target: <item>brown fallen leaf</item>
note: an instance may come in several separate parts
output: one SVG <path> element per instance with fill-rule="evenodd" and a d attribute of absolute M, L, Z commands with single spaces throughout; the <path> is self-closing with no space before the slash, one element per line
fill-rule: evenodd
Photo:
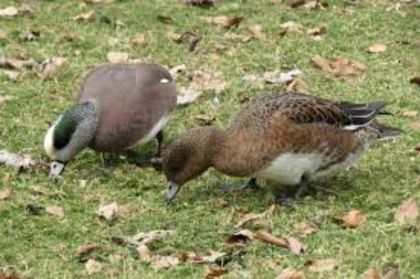
<path fill-rule="evenodd" d="M 6 42 L 7 40 L 7 35 L 6 31 L 5 31 L 2 29 L 0 29 L 0 42 Z"/>
<path fill-rule="evenodd" d="M 16 7 L 12 6 L 10 6 L 0 9 L 0 18 L 14 17 L 14 16 L 18 15 L 19 11 Z"/>
<path fill-rule="evenodd" d="M 295 228 L 297 231 L 299 233 L 303 235 L 309 235 L 314 233 L 319 230 L 318 229 L 316 226 L 310 224 L 304 223 L 300 223 L 296 225 Z"/>
<path fill-rule="evenodd" d="M 87 21 L 91 20 L 94 14 L 94 11 L 88 11 L 88 12 L 80 14 L 74 17 L 73 18 L 74 21 Z"/>
<path fill-rule="evenodd" d="M 265 218 L 269 215 L 273 214 L 274 211 L 276 207 L 273 203 L 266 211 L 257 214 L 255 213 L 249 213 L 245 214 L 241 220 L 235 225 L 235 228 L 240 228 L 242 227 L 246 224 L 252 221 Z"/>
<path fill-rule="evenodd" d="M 7 189 L 0 190 L 0 201 L 6 200 L 10 198 L 12 192 L 9 188 L 5 188 Z"/>
<path fill-rule="evenodd" d="M 5 165 L 13 167 L 19 170 L 27 169 L 30 167 L 35 165 L 35 161 L 28 155 L 19 155 L 11 153 L 5 150 L 0 150 L 0 164 L 5 164 Z"/>
<path fill-rule="evenodd" d="M 172 41 L 176 43 L 180 43 L 182 42 L 181 37 L 182 39 L 182 34 L 171 31 L 168 31 L 166 34 L 167 38 Z"/>
<path fill-rule="evenodd" d="M 0 279 L 21 279 L 22 277 L 16 273 L 7 274 L 0 272 Z"/>
<path fill-rule="evenodd" d="M 299 76 L 303 74 L 302 73 L 298 68 L 285 72 L 282 72 L 278 70 L 267 72 L 264 73 L 262 78 L 266 83 L 273 84 L 282 84 L 287 83 L 292 81 Z"/>
<path fill-rule="evenodd" d="M 417 77 L 414 77 L 410 79 L 410 83 L 414 84 L 418 84 L 416 85 L 420 86 L 420 76 L 415 76 Z"/>
<path fill-rule="evenodd" d="M 173 33 L 175 32 L 170 32 L 167 34 L 168 38 L 176 43 L 180 44 L 181 43 L 185 44 L 188 48 L 189 53 L 190 52 L 194 52 L 196 49 L 200 41 L 201 41 L 203 37 L 200 33 L 193 32 L 187 31 L 189 32 L 184 32 L 183 34 Z"/>
<path fill-rule="evenodd" d="M 40 70 L 38 74 L 39 77 L 44 80 L 51 77 L 52 76 L 58 72 L 60 67 L 67 61 L 67 59 L 63 57 L 51 57 L 43 62 L 40 66 Z"/>
<path fill-rule="evenodd" d="M 337 220 L 343 228 L 356 228 L 363 224 L 367 221 L 367 218 L 361 211 L 357 210 L 351 210 L 341 218 L 337 218 Z"/>
<path fill-rule="evenodd" d="M 119 212 L 119 210 L 118 206 L 116 202 L 113 202 L 108 204 L 100 206 L 96 213 L 101 217 L 105 218 L 106 220 L 110 220 L 117 216 Z"/>
<path fill-rule="evenodd" d="M 0 104 L 2 103 L 13 99 L 13 97 L 8 95 L 0 95 Z M 1 157 L 1 153 L 0 155 Z"/>
<path fill-rule="evenodd" d="M 139 233 L 134 236 L 130 237 L 126 237 L 121 240 L 123 243 L 132 245 L 137 247 L 138 246 L 147 244 L 167 238 L 171 237 L 177 233 L 173 230 L 151 230 L 153 231 Z"/>
<path fill-rule="evenodd" d="M 412 118 L 417 116 L 418 115 L 418 111 L 404 111 L 402 114 L 402 116 Z"/>
<path fill-rule="evenodd" d="M 88 256 L 94 251 L 100 249 L 100 245 L 96 243 L 85 243 L 78 247 L 78 248 L 76 252 L 76 257 L 80 259 L 86 258 Z"/>
<path fill-rule="evenodd" d="M 363 279 L 382 279 L 382 277 L 378 269 L 374 268 L 370 268 L 364 272 L 363 275 Z"/>
<path fill-rule="evenodd" d="M 316 67 L 322 70 L 332 74 L 338 77 L 356 76 L 361 74 L 367 67 L 363 64 L 357 61 L 344 58 L 338 58 L 332 61 L 330 61 L 318 55 L 311 59 L 312 64 Z"/>
<path fill-rule="evenodd" d="M 130 39 L 130 42 L 132 46 L 137 47 L 141 45 L 143 45 L 147 43 L 148 41 L 145 34 L 140 33 Z"/>
<path fill-rule="evenodd" d="M 18 70 L 24 68 L 31 68 L 35 66 L 36 64 L 36 62 L 34 60 L 30 59 L 26 59 L 22 57 L 16 58 L 9 58 L 4 56 L 0 56 L 0 68 L 9 69 L 14 70 L 14 69 Z"/>
<path fill-rule="evenodd" d="M 226 243 L 230 245 L 239 246 L 244 246 L 245 243 L 249 241 L 254 239 L 255 234 L 251 231 L 249 230 L 243 229 L 231 235 L 226 239 Z"/>
<path fill-rule="evenodd" d="M 223 80 L 222 75 L 221 73 L 217 72 L 205 72 L 200 70 L 196 70 L 191 74 L 191 79 L 190 88 L 194 90 L 209 91 L 213 91 L 217 94 L 221 93 L 222 91 L 226 89 L 227 85 L 227 83 Z"/>
<path fill-rule="evenodd" d="M 151 266 L 155 268 L 163 268 L 165 269 L 175 267 L 179 265 L 181 263 L 178 257 L 174 256 L 169 256 L 153 255 L 151 259 Z"/>
<path fill-rule="evenodd" d="M 401 224 L 409 223 L 410 222 L 416 220 L 419 214 L 416 200 L 412 198 L 410 198 L 399 205 L 395 212 L 395 219 Z"/>
<path fill-rule="evenodd" d="M 264 40 L 266 37 L 263 31 L 262 25 L 258 24 L 256 24 L 249 27 L 249 30 L 253 38 L 259 40 Z"/>
<path fill-rule="evenodd" d="M 267 243 L 284 248 L 289 248 L 289 243 L 285 239 L 281 237 L 281 238 L 275 236 L 267 232 L 268 231 L 258 230 L 254 235 L 255 238 L 263 242 Z"/>
<path fill-rule="evenodd" d="M 290 268 L 282 270 L 282 272 L 275 278 L 278 279 L 304 279 L 305 277 L 303 271 L 298 270 L 294 269 L 288 269 Z"/>
<path fill-rule="evenodd" d="M 416 131 L 420 130 L 420 121 L 416 121 L 416 122 L 410 124 L 410 128 L 415 131 Z"/>
<path fill-rule="evenodd" d="M 88 275 L 93 275 L 91 274 L 97 273 L 101 271 L 103 267 L 103 264 L 95 260 L 91 259 L 90 259 L 86 262 L 85 267 L 85 269 Z"/>
<path fill-rule="evenodd" d="M 112 63 L 123 63 L 128 62 L 129 58 L 129 54 L 124 52 L 108 52 L 107 55 L 107 60 Z"/>
<path fill-rule="evenodd" d="M 398 266 L 391 266 L 388 271 L 384 274 L 382 279 L 399 279 L 401 278 L 399 272 Z"/>
<path fill-rule="evenodd" d="M 220 267 L 210 267 L 206 270 L 205 275 L 205 279 L 217 278 L 222 276 L 227 273 L 228 273 L 228 270 L 224 268 Z"/>
<path fill-rule="evenodd" d="M 12 81 L 19 81 L 21 76 L 21 73 L 17 71 L 11 70 L 3 70 L 2 73 L 7 76 L 8 79 Z"/>
<path fill-rule="evenodd" d="M 216 0 L 183 0 L 184 4 L 188 5 L 204 7 L 213 6 L 216 4 Z"/>
<path fill-rule="evenodd" d="M 303 26 L 300 24 L 296 23 L 292 21 L 288 21 L 280 25 L 280 27 L 282 30 L 282 34 L 290 33 L 294 32 L 297 33 L 301 33 L 303 29 Z"/>
<path fill-rule="evenodd" d="M 139 259 L 143 262 L 151 262 L 152 258 L 151 253 L 149 249 L 145 244 L 141 244 L 136 248 L 138 255 Z"/>
<path fill-rule="evenodd" d="M 380 43 L 376 43 L 374 44 L 368 48 L 368 52 L 371 53 L 381 53 L 386 51 L 387 50 L 387 46 L 384 44 Z"/>
<path fill-rule="evenodd" d="M 51 214 L 52 215 L 56 216 L 60 218 L 63 218 L 64 216 L 64 211 L 62 207 L 56 206 L 47 206 L 45 209 L 47 213 Z"/>
<path fill-rule="evenodd" d="M 295 238 L 291 237 L 284 237 L 288 244 L 288 247 L 292 253 L 296 255 L 300 255 L 304 253 L 307 250 L 307 246 Z"/>
<path fill-rule="evenodd" d="M 241 22 L 242 20 L 242 18 L 240 17 L 228 16 L 214 16 L 216 17 L 204 18 L 208 21 L 220 27 L 228 29 L 231 28 L 237 28 Z"/>
<path fill-rule="evenodd" d="M 318 260 L 310 261 L 306 264 L 310 265 L 308 266 L 309 270 L 315 272 L 319 272 L 330 271 L 338 267 L 338 262 L 334 259 L 325 259 L 323 260 Z"/>

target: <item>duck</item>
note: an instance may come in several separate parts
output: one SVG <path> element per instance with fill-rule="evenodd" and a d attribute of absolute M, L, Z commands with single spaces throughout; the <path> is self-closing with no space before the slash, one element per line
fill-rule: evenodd
<path fill-rule="evenodd" d="M 88 147 L 102 154 L 113 153 L 118 153 L 137 145 L 143 144 L 155 138 L 157 142 L 157 154 L 159 158 L 163 139 L 163 129 L 169 121 L 171 113 L 176 106 L 177 98 L 177 91 L 171 75 L 164 67 L 156 64 L 140 63 L 129 64 L 118 63 L 101 65 L 89 71 L 82 83 L 74 104 L 58 117 L 48 129 L 44 138 L 44 150 L 51 160 L 49 178 L 56 179 L 63 172 L 65 167 L 79 152 Z"/>
<path fill-rule="evenodd" d="M 348 168 L 356 164 L 368 148 L 377 141 L 397 137 L 402 130 L 382 124 L 375 118 L 380 114 L 390 114 L 382 109 L 387 105 L 382 101 L 367 103 L 338 102 L 300 93 L 269 93 L 249 101 L 225 128 L 216 126 L 209 126 L 190 130 L 173 141 L 162 154 L 162 169 L 167 181 L 166 200 L 169 204 L 176 196 L 182 186 L 211 168 L 229 176 L 249 178 L 247 185 L 255 187 L 257 179 L 263 179 L 280 186 L 296 186 L 295 198 L 300 198 L 307 190 L 311 182 L 319 177 Z"/>

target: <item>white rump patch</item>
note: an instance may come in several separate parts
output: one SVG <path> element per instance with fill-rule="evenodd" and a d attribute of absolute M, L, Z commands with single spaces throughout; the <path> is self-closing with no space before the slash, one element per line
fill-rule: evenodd
<path fill-rule="evenodd" d="M 160 80 L 160 83 L 169 83 L 170 81 L 168 79 L 164 78 Z"/>

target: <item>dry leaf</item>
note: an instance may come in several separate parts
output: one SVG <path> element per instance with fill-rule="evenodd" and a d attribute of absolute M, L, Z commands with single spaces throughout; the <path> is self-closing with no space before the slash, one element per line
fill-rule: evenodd
<path fill-rule="evenodd" d="M 189 52 L 193 52 L 195 51 L 197 47 L 199 42 L 201 41 L 203 37 L 199 33 L 193 32 L 188 31 L 183 33 L 184 34 L 180 34 L 172 32 L 168 32 L 167 34 L 168 38 L 178 44 L 182 43 L 186 45 L 187 45 L 188 49 Z"/>
<path fill-rule="evenodd" d="M 166 33 L 167 38 L 172 41 L 176 43 L 180 43 L 182 42 L 181 37 L 182 39 L 182 34 L 171 31 L 170 31 Z"/>
<path fill-rule="evenodd" d="M 237 28 L 242 20 L 242 18 L 241 17 L 223 16 L 214 16 L 216 17 L 204 18 L 206 19 L 212 23 L 220 27 L 225 28 Z"/>
<path fill-rule="evenodd" d="M 333 74 L 338 77 L 355 76 L 360 75 L 367 67 L 363 64 L 357 61 L 344 58 L 340 58 L 330 61 L 318 55 L 310 59 L 314 66 L 322 70 Z"/>
<path fill-rule="evenodd" d="M 20 72 L 11 70 L 4 70 L 2 71 L 4 75 L 6 75 L 9 80 L 14 81 L 19 81 L 21 76 Z"/>
<path fill-rule="evenodd" d="M 100 245 L 96 243 L 85 243 L 78 247 L 77 251 L 76 252 L 76 257 L 83 259 L 84 258 L 88 256 L 94 251 L 100 249 Z"/>
<path fill-rule="evenodd" d="M 413 130 L 418 131 L 416 130 L 420 130 L 420 121 L 417 121 L 415 122 L 411 124 L 410 123 L 410 128 Z"/>
<path fill-rule="evenodd" d="M 404 224 L 415 220 L 418 216 L 418 208 L 416 200 L 412 198 L 410 198 L 402 203 L 402 204 L 397 207 L 395 214 L 395 218 L 400 224 Z"/>
<path fill-rule="evenodd" d="M 228 273 L 228 270 L 224 268 L 220 267 L 209 267 L 206 272 L 205 277 L 205 279 L 217 278 L 222 276 L 227 273 Z"/>
<path fill-rule="evenodd" d="M 376 43 L 374 44 L 368 48 L 368 52 L 373 53 L 381 53 L 386 51 L 387 47 L 385 44 L 380 43 Z"/>
<path fill-rule="evenodd" d="M 361 211 L 357 210 L 352 210 L 350 211 L 342 217 L 337 220 L 340 222 L 342 227 L 347 228 L 356 228 L 358 227 L 367 221 L 367 218 Z"/>
<path fill-rule="evenodd" d="M 164 256 L 156 255 L 152 257 L 151 262 L 152 267 L 157 268 L 170 268 L 178 266 L 180 263 L 180 261 L 178 257 L 172 256 Z"/>
<path fill-rule="evenodd" d="M 300 24 L 296 23 L 292 21 L 288 21 L 290 22 L 286 22 L 280 25 L 281 30 L 282 28 L 283 34 L 292 32 L 301 33 L 303 29 L 303 26 Z"/>
<path fill-rule="evenodd" d="M 0 42 L 4 42 L 7 41 L 7 35 L 6 31 L 5 31 L 1 29 L 0 30 Z"/>
<path fill-rule="evenodd" d="M 9 6 L 2 9 L 0 9 L 0 18 L 13 17 L 17 15 L 18 15 L 19 11 L 16 7 L 12 6 Z"/>
<path fill-rule="evenodd" d="M 119 211 L 119 210 L 118 206 L 116 202 L 112 202 L 112 203 L 100 206 L 98 210 L 97 209 L 97 214 L 101 217 L 105 218 L 106 220 L 110 220 L 118 215 Z"/>
<path fill-rule="evenodd" d="M 300 255 L 304 253 L 307 249 L 307 246 L 295 238 L 291 237 L 284 237 L 284 238 L 288 243 L 288 247 L 292 253 L 296 255 Z"/>
<path fill-rule="evenodd" d="M 11 190 L 7 188 L 0 191 L 0 201 L 9 199 L 9 196 L 10 198 L 12 192 L 11 191 Z"/>
<path fill-rule="evenodd" d="M 26 59 L 21 57 L 19 58 L 8 58 L 4 56 L 0 56 L 0 68 L 9 69 L 14 69 L 31 68 L 36 65 L 36 62 L 34 60 L 30 59 Z"/>
<path fill-rule="evenodd" d="M 128 62 L 129 58 L 129 54 L 124 52 L 108 52 L 107 55 L 107 60 L 112 63 L 123 63 Z"/>
<path fill-rule="evenodd" d="M 199 70 L 197 70 L 192 73 L 190 87 L 188 87 L 194 90 L 207 91 L 213 91 L 217 94 L 221 93 L 222 91 L 226 89 L 227 85 L 227 83 L 223 80 L 222 75 L 222 74 L 217 72 L 209 73 L 211 72 L 206 72 Z"/>
<path fill-rule="evenodd" d="M 295 8 L 302 7 L 308 9 L 313 9 L 320 8 L 322 9 L 326 7 L 328 5 L 323 3 L 319 0 L 294 0 L 290 5 L 290 7 Z"/>
<path fill-rule="evenodd" d="M 88 275 L 93 275 L 91 274 L 97 273 L 101 271 L 103 267 L 102 263 L 99 262 L 95 260 L 91 259 L 90 259 L 86 262 L 85 267 L 85 269 Z"/>
<path fill-rule="evenodd" d="M 190 88 L 182 88 L 179 90 L 180 94 L 177 98 L 177 104 L 180 105 L 185 105 L 193 102 L 204 93 L 202 91 L 194 90 Z"/>
<path fill-rule="evenodd" d="M 216 0 L 184 0 L 184 4 L 189 5 L 196 6 L 200 6 L 204 7 L 213 6 L 216 4 Z"/>
<path fill-rule="evenodd" d="M 5 274 L 1 272 L 0 273 L 0 279 L 22 279 L 22 277 L 20 277 L 17 273 Z"/>
<path fill-rule="evenodd" d="M 243 229 L 229 236 L 226 241 L 227 244 L 238 246 L 242 246 L 247 242 L 253 239 L 254 239 L 255 234 L 251 231 L 249 230 Z"/>
<path fill-rule="evenodd" d="M 325 25 L 322 25 L 318 26 L 318 27 L 307 30 L 307 34 L 312 36 L 316 36 L 325 34 L 326 32 L 326 27 Z"/>
<path fill-rule="evenodd" d="M 134 47 L 138 47 L 139 46 L 147 43 L 147 39 L 145 35 L 146 34 L 137 34 L 135 37 L 131 38 L 130 42 Z"/>
<path fill-rule="evenodd" d="M 253 38 L 256 39 L 262 40 L 265 39 L 265 34 L 263 32 L 262 26 L 260 24 L 256 24 L 249 27 L 249 31 L 251 32 Z"/>
<path fill-rule="evenodd" d="M 46 212 L 50 214 L 61 218 L 64 217 L 64 211 L 62 207 L 56 206 L 47 206 L 46 208 Z"/>
<path fill-rule="evenodd" d="M 332 259 L 325 259 L 323 260 L 317 260 L 311 261 L 307 264 L 309 264 L 309 270 L 315 272 L 319 272 L 330 271 L 338 267 L 338 263 L 336 260 Z"/>
<path fill-rule="evenodd" d="M 281 84 L 285 83 L 290 82 L 300 75 L 302 75 L 302 72 L 298 69 L 294 69 L 286 72 L 282 72 L 279 70 L 272 71 L 270 72 L 265 72 L 263 76 L 263 80 L 267 83 L 274 84 L 278 83 Z"/>
<path fill-rule="evenodd" d="M 137 234 L 137 235 L 130 237 L 113 237 L 113 240 L 121 244 L 131 245 L 137 247 L 141 245 L 146 244 L 166 238 L 168 238 L 174 235 L 176 231 L 170 230 L 152 230 L 154 231 L 146 232 L 142 232 Z"/>
<path fill-rule="evenodd" d="M 404 111 L 402 114 L 402 116 L 412 118 L 412 117 L 416 117 L 418 115 L 418 111 Z"/>
<path fill-rule="evenodd" d="M 303 272 L 299 270 L 293 269 L 285 269 L 275 278 L 278 279 L 304 279 L 305 277 Z"/>
<path fill-rule="evenodd" d="M 258 230 L 254 235 L 255 238 L 263 242 L 271 244 L 277 246 L 285 248 L 289 248 L 289 246 L 288 242 L 284 238 L 280 238 L 273 235 L 265 231 L 261 230 Z"/>
<path fill-rule="evenodd" d="M 416 85 L 420 86 L 420 76 L 416 76 L 418 77 L 414 77 L 410 79 L 410 83 L 414 84 L 418 84 Z"/>
<path fill-rule="evenodd" d="M 66 58 L 62 57 L 53 57 L 48 59 L 43 62 L 42 63 L 40 67 L 40 71 L 38 75 L 41 79 L 46 79 L 52 76 L 57 73 L 59 69 L 67 60 Z"/>
<path fill-rule="evenodd" d="M 87 21 L 91 19 L 94 14 L 94 11 L 88 11 L 90 12 L 83 13 L 74 17 L 73 18 L 74 21 Z"/>
<path fill-rule="evenodd" d="M 139 259 L 143 262 L 151 262 L 152 258 L 151 253 L 149 249 L 145 244 L 141 244 L 136 248 L 138 255 Z"/>
<path fill-rule="evenodd" d="M 317 231 L 319 229 L 313 225 L 305 223 L 299 223 L 301 224 L 297 224 L 295 227 L 298 232 L 299 233 L 303 235 L 308 235 L 313 233 Z"/>
<path fill-rule="evenodd" d="M 0 95 L 0 104 L 2 103 L 13 99 L 13 97 L 8 95 Z M 1 150 L 0 152 L 0 159 L 1 157 Z"/>
<path fill-rule="evenodd" d="M 274 211 L 276 207 L 273 203 L 267 210 L 263 212 L 258 214 L 254 213 L 249 213 L 245 214 L 243 218 L 235 225 L 235 228 L 240 228 L 244 226 L 247 223 L 254 220 L 266 218 L 267 216 L 272 214 Z"/>
<path fill-rule="evenodd" d="M 35 161 L 28 155 L 23 155 L 23 156 L 11 153 L 5 150 L 0 150 L 0 164 L 5 164 L 5 165 L 13 167 L 19 170 L 26 169 L 30 167 L 35 165 Z"/>
<path fill-rule="evenodd" d="M 378 269 L 374 268 L 369 268 L 371 269 L 366 270 L 363 275 L 363 279 L 382 279 L 382 277 Z"/>

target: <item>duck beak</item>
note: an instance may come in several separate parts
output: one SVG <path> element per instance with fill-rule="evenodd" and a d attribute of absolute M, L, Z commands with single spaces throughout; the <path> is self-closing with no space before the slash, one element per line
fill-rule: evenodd
<path fill-rule="evenodd" d="M 171 203 L 174 198 L 175 198 L 181 187 L 180 185 L 172 181 L 169 181 L 168 184 L 166 194 L 166 203 L 169 204 Z"/>
<path fill-rule="evenodd" d="M 50 167 L 49 178 L 55 181 L 58 179 L 59 175 L 63 172 L 66 165 L 67 164 L 57 161 L 53 161 L 50 165 Z"/>

